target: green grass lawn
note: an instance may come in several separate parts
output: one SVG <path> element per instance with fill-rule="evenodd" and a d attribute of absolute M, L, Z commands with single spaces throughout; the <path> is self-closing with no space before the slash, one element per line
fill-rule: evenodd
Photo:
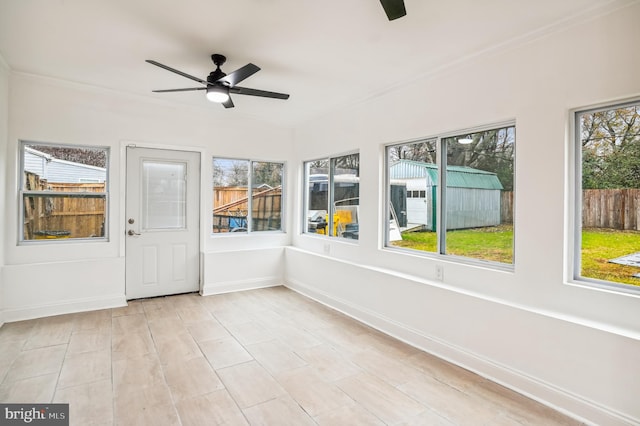
<path fill-rule="evenodd" d="M 583 229 L 582 240 L 582 266 L 581 275 L 585 277 L 639 286 L 640 279 L 632 276 L 633 274 L 640 273 L 640 268 L 636 267 L 609 263 L 608 260 L 640 251 L 640 231 L 621 231 L 598 228 Z"/>
<path fill-rule="evenodd" d="M 640 278 L 634 278 L 633 274 L 640 273 L 640 268 L 609 263 L 608 260 L 640 251 L 640 231 L 620 231 L 605 229 L 584 229 L 582 236 L 582 268 L 581 275 L 584 277 L 640 286 Z M 447 253 L 472 258 L 507 263 L 511 263 L 513 258 L 513 230 L 511 226 L 502 225 L 501 226 L 473 229 L 449 231 L 447 235 Z M 437 245 L 435 232 L 407 232 L 402 234 L 403 240 L 391 243 L 393 246 L 431 252 L 435 252 Z"/>

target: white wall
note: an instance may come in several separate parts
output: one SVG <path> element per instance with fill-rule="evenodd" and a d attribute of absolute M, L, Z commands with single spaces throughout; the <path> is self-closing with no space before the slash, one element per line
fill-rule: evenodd
<path fill-rule="evenodd" d="M 640 48 L 640 3 L 580 23 L 567 22 L 565 27 L 519 43 L 506 43 L 502 49 L 477 57 L 311 123 L 296 131 L 296 154 L 298 162 L 358 149 L 361 155 L 360 206 L 360 241 L 343 242 L 312 235 L 294 235 L 292 248 L 286 249 L 285 278 L 287 285 L 367 321 L 414 344 L 444 356 L 553 405 L 600 424 L 640 423 L 640 405 L 634 397 L 640 390 L 640 306 L 640 298 L 567 283 L 569 215 L 571 200 L 567 186 L 571 178 L 568 161 L 570 110 L 598 103 L 640 96 Z M 454 262 L 443 256 L 412 256 L 381 248 L 383 222 L 382 159 L 383 145 L 516 119 L 515 267 L 513 272 Z M 435 282 L 435 265 L 444 267 L 444 283 Z M 297 229 L 301 229 L 299 210 L 295 216 Z"/>
<path fill-rule="evenodd" d="M 18 227 L 17 208 L 5 208 L 7 225 L 4 230 L 5 269 L 2 287 L 2 306 L 6 321 L 119 305 L 125 301 L 124 212 L 124 148 L 127 143 L 159 147 L 191 149 L 202 152 L 201 240 L 203 291 L 208 294 L 229 290 L 229 271 L 243 271 L 234 282 L 234 289 L 282 284 L 282 254 L 277 273 L 260 259 L 264 250 L 268 258 L 273 258 L 272 251 L 289 243 L 290 237 L 285 233 L 261 235 L 238 235 L 213 238 L 210 233 L 212 196 L 211 185 L 211 159 L 213 155 L 244 158 L 250 153 L 252 159 L 288 161 L 292 151 L 292 132 L 244 117 L 240 108 L 231 111 L 199 108 L 172 105 L 167 102 L 18 73 L 11 73 L 9 134 L 6 151 L 7 180 L 1 187 L 7 197 L 0 198 L 18 201 L 18 140 L 42 142 L 107 146 L 111 149 L 109 176 L 110 196 L 109 205 L 110 237 L 108 242 L 67 242 L 56 244 L 18 245 Z M 229 251 L 243 254 L 230 257 L 224 254 Z M 247 271 L 246 264 L 253 264 L 261 265 Z"/>
<path fill-rule="evenodd" d="M 5 222 L 6 196 L 4 184 L 6 177 L 6 165 L 7 159 L 6 155 L 7 149 L 8 123 L 8 108 L 9 94 L 8 90 L 9 68 L 1 55 L 0 58 L 0 242 L 5 240 Z M 2 311 L 3 301 L 2 286 L 3 280 L 4 258 L 4 245 L 0 243 L 0 327 L 4 321 L 4 316 Z"/>

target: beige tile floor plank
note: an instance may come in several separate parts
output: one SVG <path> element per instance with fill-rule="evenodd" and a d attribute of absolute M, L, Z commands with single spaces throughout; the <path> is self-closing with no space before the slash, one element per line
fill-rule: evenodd
<path fill-rule="evenodd" d="M 135 313 L 135 314 L 115 316 L 112 319 L 112 333 L 115 334 L 140 333 L 147 331 L 149 327 L 144 313 Z"/>
<path fill-rule="evenodd" d="M 154 354 L 148 354 L 134 358 L 126 358 L 112 361 L 112 377 L 114 389 L 114 394 L 116 397 L 121 393 L 131 393 L 145 387 L 152 387 L 165 385 L 165 378 L 158 355 Z"/>
<path fill-rule="evenodd" d="M 581 423 L 466 370 L 431 356 L 283 287 L 278 287 L 206 297 L 190 294 L 132 301 L 125 307 L 10 323 L 0 328 L 0 402 L 71 402 L 72 425 L 155 425 L 278 424 L 363 425 L 392 424 L 449 426 L 471 424 L 511 425 L 518 426 L 533 424 L 573 426 Z"/>
<path fill-rule="evenodd" d="M 250 407 L 286 394 L 286 392 L 266 370 L 255 361 L 251 361 L 218 370 L 217 372 L 225 386 L 240 408 Z"/>
<path fill-rule="evenodd" d="M 312 426 L 316 424 L 308 414 L 304 412 L 292 398 L 288 396 L 282 396 L 242 410 L 252 426 L 270 426 L 274 425 L 283 426 L 303 426 L 307 425 Z"/>
<path fill-rule="evenodd" d="M 336 409 L 330 412 L 327 412 L 313 418 L 318 425 L 325 426 L 342 426 L 346 425 L 353 426 L 384 426 L 385 423 L 358 404 L 354 403 Z M 428 423 L 424 423 L 423 426 L 432 426 Z"/>
<path fill-rule="evenodd" d="M 209 340 L 218 340 L 231 337 L 226 328 L 221 325 L 218 321 L 212 318 L 212 319 L 192 323 L 187 326 L 187 329 L 196 342 L 200 343 Z"/>
<path fill-rule="evenodd" d="M 18 356 L 19 356 L 26 341 L 26 339 L 21 340 L 10 340 L 0 341 L 0 384 L 2 383 L 7 373 Z"/>
<path fill-rule="evenodd" d="M 250 322 L 242 323 L 228 324 L 226 328 L 241 344 L 246 345 L 244 346 L 263 342 L 275 339 L 275 336 L 265 327 L 255 320 L 248 321 Z"/>
<path fill-rule="evenodd" d="M 301 368 L 284 372 L 275 376 L 276 379 L 288 393 L 304 410 L 309 416 L 314 417 L 333 411 L 347 405 L 354 404 L 353 400 L 334 384 L 326 382 L 322 376 L 312 366 L 306 366 Z"/>
<path fill-rule="evenodd" d="M 189 333 L 186 332 L 171 336 L 163 335 L 154 338 L 156 350 L 160 359 L 163 364 L 168 364 L 187 360 L 201 356 L 202 352 L 193 338 Z"/>
<path fill-rule="evenodd" d="M 402 426 L 423 426 L 427 425 L 432 426 L 457 426 L 457 424 L 450 421 L 431 410 L 427 410 L 405 422 L 401 423 Z M 491 423 L 490 426 L 499 426 L 495 423 Z"/>
<path fill-rule="evenodd" d="M 456 424 L 463 425 L 486 424 L 494 424 L 496 418 L 502 410 L 500 406 L 493 404 L 489 401 L 485 401 L 479 404 L 468 394 L 436 379 L 420 374 L 413 380 L 398 387 L 398 389 L 420 402 L 441 416 Z"/>
<path fill-rule="evenodd" d="M 224 388 L 222 383 L 206 359 L 202 356 L 200 357 L 168 364 L 163 366 L 164 373 L 174 401 L 179 401 L 197 396 L 205 395 Z"/>
<path fill-rule="evenodd" d="M 116 396 L 114 402 L 114 416 L 116 425 L 168 425 L 166 426 L 180 425 L 180 421 L 168 388 L 164 383 L 162 385 L 142 387 Z"/>
<path fill-rule="evenodd" d="M 155 345 L 149 331 L 147 331 L 136 333 L 134 332 L 122 334 L 116 334 L 112 336 L 111 344 L 112 350 L 112 356 L 113 360 L 117 360 L 125 358 L 136 358 L 148 354 L 152 354 L 156 353 Z"/>
<path fill-rule="evenodd" d="M 246 348 L 253 357 L 268 371 L 273 375 L 280 372 L 297 368 L 304 366 L 307 363 L 301 358 L 288 346 L 278 340 L 272 340 L 263 342 L 245 346 Z"/>
<path fill-rule="evenodd" d="M 397 386 L 406 383 L 420 373 L 419 370 L 405 364 L 392 356 L 370 349 L 354 355 L 349 358 L 352 362 L 362 369 L 384 380 L 394 386 Z"/>
<path fill-rule="evenodd" d="M 241 345 L 234 338 L 230 337 L 225 339 L 205 341 L 200 343 L 200 348 L 213 368 L 217 370 L 249 361 L 253 360 L 252 355 Z"/>
<path fill-rule="evenodd" d="M 24 350 L 64 344 L 68 344 L 73 328 L 74 319 L 73 315 L 63 315 L 55 317 L 45 318 L 36 320 L 36 324 L 23 348 Z"/>
<path fill-rule="evenodd" d="M 55 394 L 53 401 L 55 403 L 69 403 L 69 411 L 70 425 L 87 426 L 105 426 L 113 424 L 113 407 L 112 392 L 113 394 L 111 378 L 64 389 L 58 389 Z"/>
<path fill-rule="evenodd" d="M 73 354 L 111 349 L 111 329 L 96 328 L 98 329 L 88 329 L 75 332 L 71 334 L 67 354 Z"/>
<path fill-rule="evenodd" d="M 209 311 L 200 305 L 198 305 L 185 308 L 180 308 L 176 310 L 179 316 L 183 323 L 187 324 L 196 322 L 203 321 L 211 320 L 213 317 Z"/>
<path fill-rule="evenodd" d="M 188 333 L 187 325 L 183 324 L 175 310 L 167 311 L 168 315 L 153 319 L 148 319 L 147 325 L 154 339 L 166 335 L 170 337 L 182 333 Z M 151 312 L 159 312 L 157 310 Z"/>
<path fill-rule="evenodd" d="M 84 312 L 76 314 L 74 319 L 73 330 L 74 332 L 81 331 L 99 329 L 107 329 L 110 331 L 112 324 L 112 312 L 108 309 Z"/>
<path fill-rule="evenodd" d="M 323 342 L 308 331 L 292 326 L 286 326 L 286 325 L 275 330 L 278 334 L 278 338 L 289 346 L 295 349 L 303 349 L 319 345 Z"/>
<path fill-rule="evenodd" d="M 428 408 L 418 402 L 384 381 L 367 373 L 360 373 L 360 374 L 335 382 L 343 391 L 359 404 L 386 423 L 393 424 L 406 421 L 426 410 Z"/>
<path fill-rule="evenodd" d="M 4 383 L 43 375 L 53 373 L 59 373 L 67 349 L 67 345 L 59 345 L 20 351 L 4 379 Z"/>
<path fill-rule="evenodd" d="M 111 349 L 92 352 L 84 352 L 76 354 L 67 354 L 63 363 L 58 382 L 57 388 L 62 389 L 68 387 L 76 386 L 111 378 Z"/>
<path fill-rule="evenodd" d="M 153 305 L 148 308 L 145 308 L 144 313 L 149 323 L 157 321 L 165 320 L 169 323 L 173 322 L 180 323 L 180 319 L 176 309 L 172 306 L 162 303 L 164 304 Z"/>
<path fill-rule="evenodd" d="M 4 347 L 8 347 L 5 344 L 12 341 L 25 341 L 29 338 L 31 333 L 36 325 L 37 320 L 29 320 L 25 321 L 21 321 L 10 323 L 5 323 L 0 329 L 0 344 L 3 344 Z"/>
<path fill-rule="evenodd" d="M 127 306 L 116 308 L 111 309 L 112 317 L 125 316 L 144 313 L 142 301 L 129 301 Z"/>
<path fill-rule="evenodd" d="M 361 368 L 352 362 L 349 357 L 343 355 L 327 343 L 303 349 L 296 350 L 296 353 L 304 360 L 318 371 L 325 381 L 335 381 L 362 372 Z"/>
<path fill-rule="evenodd" d="M 194 397 L 176 402 L 176 407 L 183 426 L 199 426 L 235 425 L 240 426 L 248 424 L 243 414 L 225 388 L 211 393 Z"/>
<path fill-rule="evenodd" d="M 0 387 L 0 401 L 6 403 L 13 403 L 36 402 L 48 403 L 52 400 L 58 377 L 58 372 L 18 380 L 11 382 L 4 382 Z"/>
<path fill-rule="evenodd" d="M 252 320 L 252 316 L 234 306 L 232 307 L 219 309 L 212 313 L 215 319 L 225 326 L 232 324 L 239 324 L 249 322 Z"/>

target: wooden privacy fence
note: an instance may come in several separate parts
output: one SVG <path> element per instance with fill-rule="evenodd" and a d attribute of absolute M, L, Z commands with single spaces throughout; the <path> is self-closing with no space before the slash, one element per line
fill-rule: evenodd
<path fill-rule="evenodd" d="M 638 226 L 640 222 L 640 189 L 592 189 L 583 191 L 582 202 L 582 227 L 608 228 L 620 230 L 639 230 Z"/>
<path fill-rule="evenodd" d="M 246 219 L 249 207 L 248 202 L 247 189 L 235 188 L 217 188 L 214 192 L 213 227 L 213 232 L 221 232 L 236 231 L 240 228 L 246 229 Z M 277 187 L 264 190 L 260 190 L 252 195 L 252 231 L 274 230 L 281 229 L 282 195 L 282 191 L 281 187 Z M 224 204 L 217 204 L 215 200 L 223 200 L 228 201 Z"/>
<path fill-rule="evenodd" d="M 105 183 L 49 183 L 33 173 L 25 172 L 25 189 L 32 191 L 51 191 L 52 195 L 25 195 L 23 200 L 24 206 L 24 240 L 58 238 L 87 238 L 104 236 L 105 208 L 105 198 L 60 196 L 55 194 L 62 192 L 105 192 Z"/>

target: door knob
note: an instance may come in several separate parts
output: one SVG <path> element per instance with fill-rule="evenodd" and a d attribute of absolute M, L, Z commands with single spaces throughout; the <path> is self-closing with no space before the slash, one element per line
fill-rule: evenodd
<path fill-rule="evenodd" d="M 130 236 L 138 235 L 142 235 L 140 233 L 136 233 L 134 230 L 130 229 L 131 230 L 128 230 L 127 234 Z"/>

